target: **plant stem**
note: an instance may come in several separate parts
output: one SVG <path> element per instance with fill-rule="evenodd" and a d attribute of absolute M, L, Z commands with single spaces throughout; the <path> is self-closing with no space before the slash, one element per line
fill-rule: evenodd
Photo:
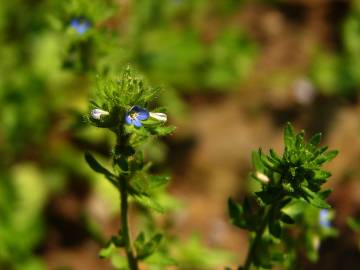
<path fill-rule="evenodd" d="M 134 254 L 131 242 L 129 229 L 128 222 L 128 194 L 126 182 L 126 179 L 120 177 L 119 182 L 119 187 L 121 199 L 121 231 L 123 238 L 125 250 L 130 270 L 138 270 L 138 264 L 137 259 Z"/>
<path fill-rule="evenodd" d="M 255 253 L 257 249 L 257 247 L 259 243 L 266 228 L 268 217 L 268 213 L 271 211 L 268 211 L 263 220 L 259 228 L 256 232 L 256 235 L 254 240 L 251 244 L 250 249 L 247 256 L 243 269 L 244 270 L 249 270 L 251 265 L 254 260 Z"/>

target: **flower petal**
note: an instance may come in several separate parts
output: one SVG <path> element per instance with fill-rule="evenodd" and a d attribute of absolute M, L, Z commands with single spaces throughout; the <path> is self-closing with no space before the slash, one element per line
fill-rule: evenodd
<path fill-rule="evenodd" d="M 133 125 L 136 127 L 141 127 L 142 125 L 141 121 L 137 119 L 134 119 L 133 121 Z"/>
<path fill-rule="evenodd" d="M 149 112 L 145 109 L 140 109 L 138 112 L 138 114 L 137 119 L 141 120 L 145 120 L 149 118 Z"/>
<path fill-rule="evenodd" d="M 130 125 L 133 124 L 133 120 L 128 113 L 127 115 L 126 113 L 125 118 L 125 122 Z"/>

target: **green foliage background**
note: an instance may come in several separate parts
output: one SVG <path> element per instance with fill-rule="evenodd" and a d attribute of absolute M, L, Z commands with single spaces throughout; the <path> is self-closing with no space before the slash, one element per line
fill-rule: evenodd
<path fill-rule="evenodd" d="M 110 188 L 99 182 L 83 161 L 83 152 L 85 148 L 95 149 L 105 161 L 109 156 L 108 150 L 112 140 L 109 135 L 88 127 L 82 115 L 88 111 L 87 103 L 90 92 L 95 88 L 96 75 L 107 78 L 117 75 L 128 64 L 138 69 L 151 84 L 164 86 L 158 104 L 167 106 L 171 118 L 181 123 L 191 121 L 189 106 L 185 101 L 188 96 L 221 94 L 226 96 L 236 92 L 246 91 L 249 81 L 256 80 L 257 63 L 263 52 L 262 41 L 236 20 L 237 15 L 245 10 L 250 1 L 239 1 L 143 0 L 129 1 L 43 0 L 39 1 L 17 0 L 10 1 L 0 0 L 0 242 L 0 269 L 42 269 L 46 267 L 42 259 L 40 250 L 46 246 L 47 221 L 44 214 L 51 199 L 66 192 L 71 183 L 76 182 L 108 195 Z M 316 94 L 321 97 L 344 97 L 350 100 L 359 93 L 360 78 L 360 1 L 352 1 L 340 25 L 340 48 L 334 48 L 321 44 L 313 48 L 308 68 L 294 74 L 310 78 Z M 194 238 L 182 245 L 176 253 L 186 262 L 183 269 L 201 268 L 205 269 L 225 264 L 229 257 L 225 255 L 212 263 L 205 259 L 211 253 Z M 160 167 L 169 155 L 165 143 L 155 146 L 148 144 L 148 155 L 154 158 Z M 91 28 L 81 36 L 70 26 L 70 20 L 82 16 L 91 22 Z M 277 87 L 279 81 L 288 80 L 288 73 L 281 71 L 269 75 L 270 79 L 261 81 L 261 86 L 273 83 Z M 284 1 L 265 1 L 255 1 L 265 7 L 278 8 Z M 169 209 L 177 208 L 178 202 L 172 198 L 163 197 Z M 111 195 L 102 197 L 108 200 Z"/>

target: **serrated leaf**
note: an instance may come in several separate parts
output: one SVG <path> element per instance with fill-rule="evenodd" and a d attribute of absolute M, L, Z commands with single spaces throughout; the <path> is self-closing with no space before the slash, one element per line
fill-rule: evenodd
<path fill-rule="evenodd" d="M 284 138 L 285 146 L 286 146 L 291 149 L 294 145 L 295 140 L 295 136 L 294 131 L 292 125 L 288 122 L 285 127 L 284 132 Z"/>

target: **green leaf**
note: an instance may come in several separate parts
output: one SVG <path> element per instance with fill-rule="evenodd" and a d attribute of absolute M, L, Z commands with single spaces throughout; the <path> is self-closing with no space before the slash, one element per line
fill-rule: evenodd
<path fill-rule="evenodd" d="M 334 150 L 330 151 L 326 153 L 320 155 L 315 159 L 315 163 L 319 165 L 323 164 L 323 163 L 331 161 L 331 160 L 337 156 L 338 152 L 337 150 Z"/>
<path fill-rule="evenodd" d="M 347 220 L 347 223 L 348 225 L 352 230 L 356 232 L 360 232 L 360 220 L 356 220 L 355 218 L 351 217 L 350 216 Z"/>
<path fill-rule="evenodd" d="M 323 170 L 316 170 L 314 175 L 313 178 L 315 180 L 325 180 L 331 176 L 331 173 L 327 171 Z"/>
<path fill-rule="evenodd" d="M 319 197 L 320 197 L 324 200 L 332 193 L 332 189 L 325 189 L 327 190 L 323 190 L 317 193 Z"/>
<path fill-rule="evenodd" d="M 276 201 L 278 197 L 278 194 L 274 192 L 273 191 L 275 190 L 269 191 L 271 190 L 262 190 L 264 191 L 255 192 L 256 196 L 260 198 L 262 202 L 266 204 L 270 204 Z"/>
<path fill-rule="evenodd" d="M 128 270 L 129 268 L 128 263 L 126 257 L 119 254 L 113 254 L 112 258 L 111 256 L 111 261 L 112 265 L 115 269 L 122 270 Z"/>
<path fill-rule="evenodd" d="M 277 163 L 281 164 L 282 160 L 281 159 L 276 153 L 273 149 L 270 149 L 269 151 L 270 155 L 274 161 L 277 161 Z"/>
<path fill-rule="evenodd" d="M 269 227 L 269 231 L 274 237 L 278 238 L 282 237 L 281 236 L 282 229 L 279 221 L 275 220 L 274 220 L 270 222 Z"/>
<path fill-rule="evenodd" d="M 151 209 L 157 212 L 162 213 L 164 212 L 164 210 L 162 206 L 152 198 L 151 197 L 150 195 L 146 194 L 137 194 L 131 193 L 133 194 L 130 194 L 136 202 L 137 202 L 143 206 Z"/>
<path fill-rule="evenodd" d="M 307 196 L 304 196 L 304 199 L 310 203 L 312 205 L 318 208 L 331 209 L 331 206 L 322 198 L 321 194 L 318 194 L 312 191 L 306 187 L 301 187 L 301 188 Z"/>
<path fill-rule="evenodd" d="M 252 154 L 252 163 L 254 167 L 255 170 L 258 171 L 263 172 L 264 168 L 265 168 L 263 163 L 262 162 L 260 157 L 261 153 L 261 150 L 257 151 L 253 151 Z"/>
<path fill-rule="evenodd" d="M 326 161 L 327 162 L 331 161 L 331 160 L 337 156 L 339 152 L 338 150 L 334 150 L 330 151 L 324 154 Z"/>
<path fill-rule="evenodd" d="M 148 241 L 145 240 L 145 236 L 143 232 L 141 232 L 137 238 L 134 244 L 136 251 L 138 260 L 142 260 L 148 257 L 155 252 L 160 243 L 162 238 L 162 234 L 156 234 Z"/>
<path fill-rule="evenodd" d="M 85 159 L 91 168 L 96 172 L 107 175 L 112 173 L 109 171 L 100 164 L 89 152 L 86 152 L 85 155 Z"/>
<path fill-rule="evenodd" d="M 101 249 L 99 253 L 99 257 L 102 259 L 104 259 L 108 258 L 114 254 L 118 252 L 118 249 L 111 241 L 107 246 Z"/>
<path fill-rule="evenodd" d="M 289 148 L 290 149 L 294 147 L 295 140 L 295 136 L 293 128 L 291 124 L 291 123 L 288 122 L 285 127 L 284 132 L 284 138 L 285 146 Z"/>
<path fill-rule="evenodd" d="M 314 135 L 310 140 L 310 144 L 312 144 L 314 146 L 318 146 L 320 144 L 322 135 L 321 133 L 318 133 Z"/>
<path fill-rule="evenodd" d="M 177 265 L 177 261 L 167 255 L 160 252 L 154 252 L 153 254 L 149 256 L 144 260 L 147 264 L 159 266 L 172 266 Z"/>
<path fill-rule="evenodd" d="M 149 177 L 148 175 L 149 183 L 149 189 L 153 190 L 154 189 L 160 188 L 164 186 L 169 183 L 170 177 L 166 176 L 160 176 L 150 175 Z"/>
<path fill-rule="evenodd" d="M 175 130 L 177 128 L 170 126 L 157 126 L 157 127 L 150 129 L 150 132 L 155 135 L 162 136 L 164 136 L 172 134 Z"/>
<path fill-rule="evenodd" d="M 296 135 L 295 141 L 295 145 L 298 150 L 303 147 L 304 143 L 304 131 L 301 131 L 300 133 Z"/>
<path fill-rule="evenodd" d="M 116 179 L 115 175 L 114 175 L 108 170 L 101 165 L 89 152 L 86 152 L 85 155 L 85 159 L 91 169 L 95 170 L 94 171 L 104 175 L 113 185 L 117 186 Z"/>
<path fill-rule="evenodd" d="M 236 203 L 230 198 L 228 200 L 228 209 L 230 218 L 230 222 L 234 225 L 238 227 L 246 229 L 247 228 L 247 224 L 245 219 L 244 216 L 244 211 L 241 205 L 240 205 Z"/>
<path fill-rule="evenodd" d="M 286 223 L 287 224 L 294 224 L 295 222 L 295 220 L 293 218 L 286 214 L 282 212 L 281 214 L 281 218 L 280 218 L 282 222 Z"/>

